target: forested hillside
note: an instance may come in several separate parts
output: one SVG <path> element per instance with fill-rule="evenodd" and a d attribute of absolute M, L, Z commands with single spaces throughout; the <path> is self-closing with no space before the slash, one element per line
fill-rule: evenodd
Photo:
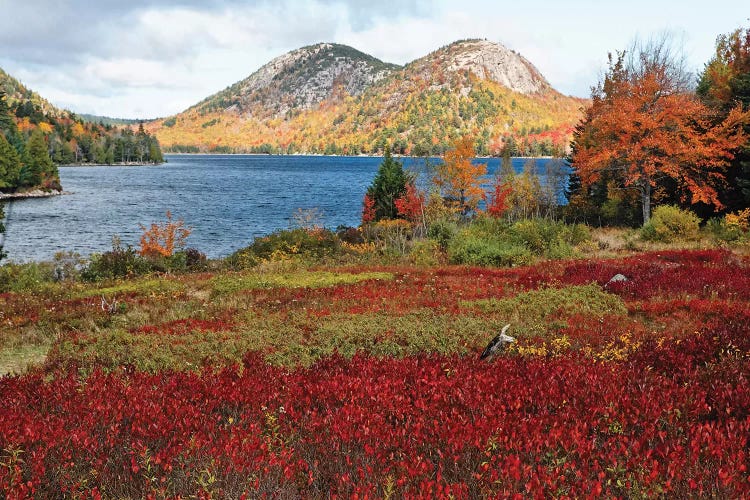
<path fill-rule="evenodd" d="M 95 163 L 108 164 L 137 162 L 142 163 L 159 163 L 164 160 L 157 139 L 144 131 L 142 126 L 135 127 L 125 126 L 119 128 L 108 124 L 87 122 L 72 112 L 59 109 L 0 69 L 0 162 L 0 190 L 9 191 L 36 186 L 51 188 L 59 187 L 55 165 Z"/>
<path fill-rule="evenodd" d="M 323 44 L 302 48 L 276 58 L 251 76 L 204 100 L 180 114 L 146 125 L 169 150 L 184 152 L 220 152 L 370 154 L 381 152 L 385 144 L 390 144 L 396 153 L 413 155 L 442 154 L 456 138 L 466 135 L 476 136 L 476 151 L 482 155 L 497 155 L 506 146 L 516 155 L 562 155 L 567 145 L 585 100 L 565 96 L 556 91 L 527 59 L 499 44 L 483 40 L 464 40 L 444 47 L 403 67 L 387 64 L 350 47 L 332 44 Z"/>

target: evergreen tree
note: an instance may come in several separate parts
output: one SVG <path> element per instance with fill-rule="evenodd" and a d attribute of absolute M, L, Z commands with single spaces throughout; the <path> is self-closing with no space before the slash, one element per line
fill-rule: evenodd
<path fill-rule="evenodd" d="M 39 185 L 46 179 L 57 180 L 57 170 L 49 155 L 47 144 L 43 132 L 37 128 L 31 135 L 28 144 L 28 149 L 30 160 L 29 166 L 30 174 L 30 185 L 34 186 Z"/>
<path fill-rule="evenodd" d="M 6 101 L 4 92 L 0 89 L 0 134 L 4 135 L 6 139 L 16 151 L 22 163 L 28 159 L 23 137 L 17 128 L 15 120 L 11 113 Z"/>
<path fill-rule="evenodd" d="M 149 161 L 153 163 L 163 163 L 164 160 L 160 146 L 156 137 L 151 137 L 149 143 L 150 141 L 149 148 Z"/>
<path fill-rule="evenodd" d="M 19 156 L 15 150 L 1 133 L 0 136 L 0 189 L 14 189 L 18 184 L 21 166 Z"/>
<path fill-rule="evenodd" d="M 390 148 L 386 145 L 384 149 L 384 158 L 374 179 L 367 191 L 369 198 L 374 201 L 375 217 L 374 221 L 385 219 L 394 219 L 398 218 L 398 211 L 395 204 L 395 200 L 401 197 L 406 191 L 406 186 L 411 180 L 410 176 L 404 171 L 402 163 L 393 159 L 391 155 Z"/>

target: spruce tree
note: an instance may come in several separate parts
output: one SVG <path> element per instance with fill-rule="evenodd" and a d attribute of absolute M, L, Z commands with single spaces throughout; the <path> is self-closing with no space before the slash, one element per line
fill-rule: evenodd
<path fill-rule="evenodd" d="M 394 219 L 398 218 L 398 211 L 395 204 L 395 200 L 402 196 L 406 191 L 406 186 L 411 180 L 408 174 L 404 171 L 402 163 L 392 158 L 390 149 L 387 145 L 384 149 L 384 158 L 374 179 L 366 194 L 375 202 L 375 221 L 383 219 Z"/>

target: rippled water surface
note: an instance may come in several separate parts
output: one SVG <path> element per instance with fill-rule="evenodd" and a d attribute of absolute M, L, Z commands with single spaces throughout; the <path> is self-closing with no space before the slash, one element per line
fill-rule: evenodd
<path fill-rule="evenodd" d="M 6 205 L 5 250 L 14 261 L 49 260 L 60 250 L 74 251 L 85 255 L 110 249 L 112 235 L 119 235 L 125 243 L 136 244 L 141 233 L 139 225 L 163 220 L 168 209 L 194 230 L 187 242 L 212 257 L 224 256 L 248 244 L 253 238 L 290 225 L 290 220 L 297 209 L 319 208 L 323 214 L 323 223 L 328 227 L 358 224 L 361 212 L 361 200 L 382 159 L 370 157 L 212 155 L 167 155 L 168 163 L 153 167 L 60 167 L 60 176 L 64 189 L 72 194 L 52 198 L 21 200 Z M 424 159 L 403 158 L 405 167 L 423 171 Z M 491 173 L 499 166 L 499 159 L 485 160 Z M 524 159 L 514 159 L 514 168 L 521 170 Z M 546 160 L 537 160 L 541 168 Z"/>

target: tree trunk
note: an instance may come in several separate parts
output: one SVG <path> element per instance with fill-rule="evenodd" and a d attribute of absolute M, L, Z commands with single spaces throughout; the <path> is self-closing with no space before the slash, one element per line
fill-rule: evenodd
<path fill-rule="evenodd" d="M 642 183 L 640 190 L 641 190 L 643 221 L 644 225 L 649 222 L 651 213 L 651 194 L 652 188 L 650 183 L 648 179 L 644 179 Z"/>

